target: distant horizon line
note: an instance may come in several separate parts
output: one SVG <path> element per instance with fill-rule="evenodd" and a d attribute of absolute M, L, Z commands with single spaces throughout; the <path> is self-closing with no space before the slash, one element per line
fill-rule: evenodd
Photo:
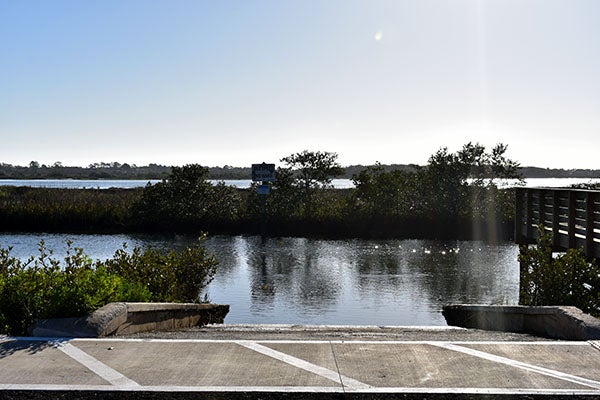
<path fill-rule="evenodd" d="M 127 162 L 121 163 L 117 161 L 91 163 L 86 166 L 78 165 L 64 165 L 59 160 L 50 165 L 38 162 L 35 160 L 31 160 L 28 165 L 15 164 L 0 162 L 0 166 L 6 167 L 25 168 L 34 168 L 30 164 L 34 162 L 38 163 L 37 168 L 78 168 L 87 169 L 120 168 L 125 165 L 127 165 L 132 168 L 145 168 L 153 166 L 166 168 L 179 167 L 192 164 L 197 164 L 207 168 L 234 169 L 251 169 L 253 164 L 258 164 L 259 162 L 244 166 L 237 166 L 226 164 L 221 166 L 217 165 L 211 166 L 196 162 L 177 164 L 161 164 L 152 162 L 144 165 L 139 165 L 135 163 L 129 163 Z M 377 162 L 366 164 L 349 164 L 341 167 L 343 168 L 364 167 L 379 165 L 386 167 L 391 167 L 395 166 L 404 167 L 423 167 L 427 164 L 405 163 L 381 163 Z M 532 165 L 520 165 L 518 169 L 532 169 L 553 170 L 576 171 L 600 171 L 600 168 L 562 167 L 543 167 Z M 91 167 L 97 164 L 97 167 Z M 277 164 L 277 162 L 272 163 Z M 61 165 L 56 165 L 58 163 Z"/>

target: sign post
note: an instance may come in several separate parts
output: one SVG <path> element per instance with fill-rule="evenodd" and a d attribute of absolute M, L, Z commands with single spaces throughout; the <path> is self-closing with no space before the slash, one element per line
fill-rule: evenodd
<path fill-rule="evenodd" d="M 266 203 L 267 197 L 270 193 L 270 187 L 269 182 L 275 181 L 275 164 L 268 164 L 264 163 L 258 164 L 252 164 L 252 182 L 261 182 L 257 190 L 262 202 L 262 227 L 261 232 L 264 239 L 266 229 Z"/>

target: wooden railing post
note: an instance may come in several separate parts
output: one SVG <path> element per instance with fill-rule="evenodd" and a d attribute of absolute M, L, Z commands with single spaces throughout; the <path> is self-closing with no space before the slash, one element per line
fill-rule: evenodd
<path fill-rule="evenodd" d="M 521 188 L 516 188 L 515 193 L 515 229 L 514 234 L 515 242 L 519 244 L 524 243 L 523 226 L 523 207 L 524 195 L 525 189 Z"/>
<path fill-rule="evenodd" d="M 546 204 L 546 200 L 545 198 L 546 194 L 546 190 L 544 189 L 540 189 L 539 192 L 539 196 L 538 205 L 539 209 L 538 214 L 538 224 L 540 225 L 544 225 L 545 228 L 546 226 L 545 222 L 546 212 L 545 208 Z"/>
<path fill-rule="evenodd" d="M 585 193 L 586 213 L 586 232 L 585 247 L 584 251 L 587 256 L 593 256 L 594 248 L 594 202 L 595 198 L 594 193 L 587 192 Z"/>
<path fill-rule="evenodd" d="M 575 232 L 576 210 L 576 193 L 573 191 L 569 191 L 568 194 L 569 203 L 568 204 L 568 248 L 575 248 Z"/>
<path fill-rule="evenodd" d="M 560 192 L 554 189 L 553 194 L 552 220 L 552 229 L 553 239 L 552 237 L 553 246 L 556 250 L 559 246 L 559 237 L 560 215 Z"/>
<path fill-rule="evenodd" d="M 586 256 L 600 260 L 600 190 L 590 190 L 538 188 L 517 188 L 515 198 L 516 203 L 515 212 L 515 244 L 528 244 L 535 243 L 539 233 L 534 229 L 536 224 L 544 225 L 546 232 L 552 232 L 552 241 L 553 251 L 563 251 L 583 245 Z"/>
<path fill-rule="evenodd" d="M 533 194 L 533 189 L 528 189 L 526 195 L 526 238 L 529 239 L 534 237 L 533 232 L 532 226 L 533 214 L 533 200 L 532 202 Z"/>

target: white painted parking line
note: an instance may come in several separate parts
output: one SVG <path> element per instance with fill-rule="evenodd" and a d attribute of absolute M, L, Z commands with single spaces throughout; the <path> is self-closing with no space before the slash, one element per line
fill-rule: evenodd
<path fill-rule="evenodd" d="M 338 330 L 369 331 L 374 331 L 374 333 L 383 333 L 386 329 L 393 330 L 405 330 L 426 332 L 455 331 L 464 331 L 469 329 L 464 327 L 441 325 L 349 325 L 304 325 L 300 326 L 296 324 L 219 324 L 217 328 L 216 324 L 206 329 L 214 331 L 241 332 L 251 331 L 258 332 L 289 331 L 295 332 L 299 331 L 303 332 L 316 331 Z"/>
<path fill-rule="evenodd" d="M 342 344 L 397 345 L 418 345 L 444 343 L 449 343 L 459 345 L 467 345 L 471 344 L 486 345 L 521 345 L 544 346 L 589 346 L 593 343 L 584 341 L 443 341 L 421 340 L 313 340 L 273 339 L 244 340 L 222 339 L 170 339 L 148 338 L 130 338 L 107 337 L 103 338 L 74 338 L 69 341 L 76 342 L 82 341 L 89 342 L 108 341 L 113 342 L 163 343 L 234 343 L 293 344 Z M 35 340 L 30 338 L 18 338 L 21 340 Z M 44 341 L 53 340 L 46 338 L 39 338 Z"/>
<path fill-rule="evenodd" d="M 239 345 L 288 364 L 293 366 L 315 374 L 340 384 L 344 387 L 355 389 L 364 389 L 371 388 L 371 386 L 357 380 L 342 375 L 337 372 L 289 355 L 272 349 L 254 342 L 240 341 L 235 341 Z"/>
<path fill-rule="evenodd" d="M 477 350 L 456 345 L 451 343 L 438 342 L 432 344 L 438 347 L 466 354 L 499 363 L 534 372 L 566 381 L 598 389 L 600 389 L 600 382 L 593 380 L 569 374 L 555 370 L 549 369 L 503 357 Z"/>
<path fill-rule="evenodd" d="M 348 389 L 344 390 L 340 387 L 287 386 L 138 386 L 130 387 L 103 385 L 72 385 L 50 384 L 0 384 L 0 390 L 39 391 L 100 391 L 161 392 L 220 392 L 229 393 L 250 392 L 281 393 L 396 393 L 404 394 L 417 393 L 452 394 L 527 395 L 550 395 L 597 396 L 600 391 L 594 390 L 559 389 L 479 388 L 440 388 L 410 387 L 394 387 L 359 389 Z"/>
<path fill-rule="evenodd" d="M 444 388 L 432 387 L 434 388 L 424 387 L 388 387 L 384 388 L 373 388 L 367 391 L 363 390 L 347 390 L 348 393 L 362 393 L 366 392 L 375 393 L 419 393 L 452 394 L 478 394 L 501 395 L 577 395 L 575 396 L 589 395 L 598 396 L 600 392 L 596 390 L 559 389 L 536 389 L 506 388 Z"/>
<path fill-rule="evenodd" d="M 135 386 L 129 387 L 121 386 L 99 385 L 75 385 L 53 384 L 0 384 L 0 390 L 19 390 L 36 391 L 51 390 L 55 391 L 59 390 L 68 391 L 128 391 L 137 392 L 141 391 L 158 392 L 294 392 L 343 393 L 342 387 L 325 387 L 303 386 Z"/>
<path fill-rule="evenodd" d="M 125 387 L 132 387 L 139 386 L 139 384 L 103 363 L 76 347 L 68 343 L 60 342 L 56 342 L 55 345 L 58 349 L 96 374 L 110 383 L 111 385 Z"/>
<path fill-rule="evenodd" d="M 438 393 L 494 394 L 569 395 L 600 395 L 600 381 L 585 378 L 472 349 L 464 346 L 477 344 L 509 346 L 513 345 L 569 347 L 576 346 L 590 346 L 590 352 L 595 353 L 591 346 L 599 346 L 599 341 L 580 341 L 576 342 L 556 341 L 521 341 L 517 342 L 505 341 L 431 341 L 381 340 L 238 340 L 216 339 L 154 339 L 132 338 L 79 338 L 75 339 L 55 338 L 17 337 L 0 336 L 0 343 L 16 341 L 33 342 L 48 342 L 76 361 L 107 381 L 111 385 L 76 385 L 0 384 L 0 390 L 55 390 L 142 391 L 169 392 L 173 391 L 208 392 L 322 392 L 341 393 L 345 392 L 360 393 Z M 430 345 L 462 353 L 584 386 L 580 389 L 493 388 L 464 388 L 460 387 L 440 388 L 414 387 L 373 387 L 367 384 L 340 374 L 338 370 L 325 368 L 301 359 L 267 347 L 268 343 L 289 344 L 310 344 L 321 345 L 325 344 L 358 345 Z M 112 342 L 160 343 L 210 343 L 221 344 L 234 343 L 322 377 L 342 385 L 333 387 L 285 386 L 142 386 L 76 347 L 79 342 L 93 342 L 106 344 Z"/>

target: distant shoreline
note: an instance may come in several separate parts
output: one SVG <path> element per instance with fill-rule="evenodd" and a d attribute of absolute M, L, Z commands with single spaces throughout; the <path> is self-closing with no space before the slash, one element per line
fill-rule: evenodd
<path fill-rule="evenodd" d="M 66 178 L 64 179 L 0 179 L 0 187 L 5 186 L 66 189 L 130 189 L 141 188 L 145 186 L 149 183 L 153 184 L 161 181 L 157 179 L 78 179 Z M 600 177 L 596 178 L 525 178 L 525 187 L 569 187 L 576 184 L 600 183 Z M 229 186 L 233 186 L 239 189 L 246 189 L 250 187 L 252 181 L 249 179 L 210 179 L 211 183 L 215 184 L 222 181 Z M 332 179 L 332 187 L 335 189 L 351 189 L 355 187 L 351 179 Z M 504 188 L 516 186 L 509 182 L 507 185 L 499 185 Z M 517 180 L 513 180 L 515 184 Z"/>
<path fill-rule="evenodd" d="M 33 163 L 28 166 L 16 166 L 0 163 L 0 180 L 57 180 L 68 179 L 91 180 L 161 180 L 167 178 L 171 172 L 171 166 L 152 164 L 145 166 L 138 166 L 118 163 L 103 163 L 87 167 L 67 166 L 57 165 L 49 166 Z M 524 178 L 557 178 L 600 179 L 600 169 L 554 169 L 535 167 L 522 167 L 518 170 Z M 224 166 L 222 167 L 208 167 L 209 172 L 208 178 L 212 180 L 251 180 L 251 167 L 240 167 Z M 337 178 L 344 179 L 350 179 L 356 174 L 368 167 L 363 165 L 352 165 L 344 167 L 344 174 Z M 380 166 L 387 171 L 395 170 L 410 171 L 416 170 L 419 166 L 412 164 L 387 164 Z"/>

